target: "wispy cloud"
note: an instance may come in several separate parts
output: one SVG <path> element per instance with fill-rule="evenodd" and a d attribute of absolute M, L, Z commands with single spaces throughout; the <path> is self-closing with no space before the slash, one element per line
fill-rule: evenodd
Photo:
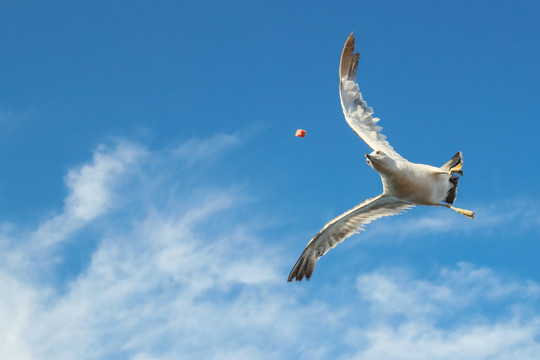
<path fill-rule="evenodd" d="M 357 286 L 362 299 L 368 303 L 371 321 L 367 329 L 349 332 L 352 339 L 366 345 L 349 358 L 362 359 L 492 359 L 533 358 L 540 345 L 536 340 L 540 330 L 540 317 L 538 312 L 522 314 L 524 307 L 530 311 L 540 295 L 540 288 L 537 284 L 526 281 L 519 282 L 502 278 L 487 268 L 479 268 L 467 263 L 460 263 L 454 268 L 443 268 L 435 280 L 417 279 L 402 269 L 387 269 L 359 276 Z M 476 309 L 481 303 L 484 310 Z"/>
<path fill-rule="evenodd" d="M 171 170 L 170 155 L 127 142 L 119 142 L 114 146 L 98 147 L 90 161 L 69 171 L 66 180 L 68 194 L 60 213 L 45 219 L 33 229 L 19 229 L 5 225 L 0 230 L 0 248 L 3 258 L 23 259 L 28 249 L 54 244 L 48 251 L 34 251 L 35 261 L 18 262 L 16 267 L 0 261 L 0 293 L 10 295 L 0 297 L 0 355 L 12 359 L 209 359 L 269 359 L 282 358 L 315 359 L 453 359 L 457 358 L 480 359 L 535 359 L 539 349 L 540 315 L 538 305 L 539 287 L 536 283 L 502 277 L 490 269 L 466 263 L 442 269 L 434 276 L 416 276 L 404 267 L 377 270 L 360 276 L 353 282 L 327 290 L 312 283 L 291 285 L 285 282 L 287 257 L 279 244 L 260 237 L 242 210 L 244 195 L 231 186 L 178 189 L 175 179 L 189 177 L 190 172 L 179 166 L 177 176 L 161 178 L 155 174 Z M 55 277 L 64 276 L 52 270 L 60 265 L 69 266 L 69 259 L 57 256 L 65 245 L 79 241 L 83 236 L 93 236 L 96 246 L 83 249 L 88 262 L 61 286 Z M 178 147 L 185 154 L 175 159 L 190 162 L 190 147 L 198 160 L 211 159 L 216 150 L 203 150 L 206 140 Z M 232 145 L 231 140 L 223 140 L 221 150 Z M 89 235 L 82 232 L 86 228 L 93 228 Z M 55 262 L 46 261 L 50 256 L 58 258 Z M 244 141 L 239 136 L 233 143 Z"/>
<path fill-rule="evenodd" d="M 110 208 L 113 201 L 113 187 L 118 184 L 122 177 L 131 167 L 142 159 L 146 151 L 135 145 L 127 143 L 119 143 L 112 152 L 103 145 L 98 148 L 95 152 L 91 163 L 69 171 L 66 180 L 66 184 L 69 190 L 69 195 L 65 202 L 65 213 L 71 218 L 87 221 L 93 219 L 107 211 Z"/>
<path fill-rule="evenodd" d="M 230 134 L 219 133 L 205 138 L 196 138 L 188 140 L 172 150 L 173 157 L 184 162 L 188 167 L 201 162 L 219 158 L 225 154 L 229 150 L 240 146 L 250 138 L 256 135 L 267 127 L 263 123 L 255 122 L 245 128 Z"/>
<path fill-rule="evenodd" d="M 368 347 L 344 358 L 353 359 L 372 360 L 395 359 L 399 360 L 412 359 L 419 360 L 438 359 L 442 360 L 461 359 L 493 359 L 497 360 L 524 359 L 534 359 L 540 346 L 535 339 L 538 334 L 539 318 L 534 318 L 524 322 L 514 320 L 498 323 L 480 323 L 458 327 L 446 331 L 436 327 L 419 323 L 409 323 L 393 328 L 382 326 L 369 330 L 365 335 L 364 341 L 368 344 Z"/>
<path fill-rule="evenodd" d="M 422 212 L 421 216 L 407 214 L 370 225 L 368 232 L 362 234 L 362 238 L 367 240 L 374 237 L 381 238 L 382 234 L 393 240 L 397 238 L 402 239 L 413 237 L 417 234 L 432 234 L 451 233 L 456 235 L 469 234 L 480 231 L 487 232 L 494 234 L 505 228 L 511 228 L 514 233 L 529 230 L 540 231 L 540 207 L 530 199 L 522 197 L 490 204 L 474 204 L 469 207 L 476 211 L 476 217 L 472 220 L 443 208 L 432 208 Z M 411 209 L 410 214 L 420 209 Z M 387 224 L 391 222 L 391 227 Z"/>
<path fill-rule="evenodd" d="M 145 156 L 146 150 L 136 145 L 121 141 L 113 150 L 102 145 L 95 151 L 91 162 L 71 170 L 67 174 L 65 182 L 69 192 L 64 205 L 62 212 L 40 224 L 37 230 L 30 235 L 33 240 L 47 246 L 64 240 L 74 232 L 93 220 L 109 211 L 112 207 L 114 202 L 120 199 L 115 199 L 116 187 L 129 175 Z"/>
<path fill-rule="evenodd" d="M 174 156 L 185 161 L 188 165 L 192 165 L 203 160 L 219 156 L 225 150 L 239 145 L 239 134 L 216 134 L 210 138 L 204 139 L 193 139 L 188 141 L 181 145 L 172 152 Z"/>
<path fill-rule="evenodd" d="M 483 303 L 497 301 L 510 297 L 514 299 L 537 299 L 540 295 L 540 285 L 527 281 L 519 282 L 509 279 L 504 279 L 497 275 L 490 268 L 479 268 L 469 263 L 461 262 L 454 268 L 443 268 L 434 280 L 418 280 L 402 269 L 385 269 L 359 276 L 357 280 L 357 288 L 363 299 L 367 300 L 378 316 L 391 316 L 398 315 L 402 318 L 428 319 L 430 317 L 438 319 L 449 315 L 481 300 Z"/>

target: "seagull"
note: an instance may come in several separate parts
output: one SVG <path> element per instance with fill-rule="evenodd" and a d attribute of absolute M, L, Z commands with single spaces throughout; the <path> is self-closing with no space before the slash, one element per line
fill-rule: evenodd
<path fill-rule="evenodd" d="M 289 274 L 288 281 L 301 281 L 304 277 L 309 280 L 313 273 L 317 261 L 330 250 L 347 238 L 363 229 L 363 226 L 381 217 L 397 215 L 417 205 L 434 206 L 441 206 L 451 209 L 472 219 L 475 215 L 472 211 L 453 207 L 459 180 L 462 175 L 463 157 L 460 151 L 441 167 L 413 163 L 408 161 L 395 151 L 381 132 L 382 128 L 376 124 L 380 119 L 372 116 L 374 110 L 365 103 L 356 81 L 359 53 L 355 53 L 355 40 L 352 32 L 344 45 L 341 57 L 339 72 L 339 88 L 342 107 L 346 121 L 352 129 L 373 151 L 369 154 L 365 154 L 367 164 L 381 176 L 383 193 L 365 201 L 328 222 L 309 242 Z"/>

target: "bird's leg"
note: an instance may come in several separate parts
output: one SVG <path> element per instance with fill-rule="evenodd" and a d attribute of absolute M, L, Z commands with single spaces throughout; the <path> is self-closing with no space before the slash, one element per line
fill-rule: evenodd
<path fill-rule="evenodd" d="M 474 218 L 475 213 L 472 211 L 464 209 L 457 208 L 447 204 L 441 204 L 441 205 L 451 209 L 472 219 Z"/>

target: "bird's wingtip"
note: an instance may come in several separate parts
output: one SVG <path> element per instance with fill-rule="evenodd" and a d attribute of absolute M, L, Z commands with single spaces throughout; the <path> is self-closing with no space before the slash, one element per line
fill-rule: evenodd
<path fill-rule="evenodd" d="M 355 80 L 358 63 L 358 61 L 360 54 L 355 52 L 355 40 L 353 32 L 351 32 L 344 45 L 342 52 L 339 71 L 340 81 L 344 78 L 348 80 Z"/>
<path fill-rule="evenodd" d="M 299 281 L 303 279 L 309 280 L 313 272 L 318 259 L 321 256 L 318 256 L 316 251 L 315 251 L 308 245 L 299 258 L 290 273 L 287 281 L 290 282 L 294 280 Z"/>

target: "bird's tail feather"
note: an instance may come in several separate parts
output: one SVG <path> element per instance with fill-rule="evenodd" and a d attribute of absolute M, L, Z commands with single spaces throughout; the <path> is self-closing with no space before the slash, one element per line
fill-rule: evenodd
<path fill-rule="evenodd" d="M 449 178 L 449 187 L 447 191 L 446 195 L 443 201 L 449 204 L 453 204 L 456 198 L 459 178 L 456 174 L 463 175 L 463 171 L 462 169 L 463 163 L 463 159 L 461 151 L 458 151 L 450 160 L 441 167 L 441 169 L 452 174 Z"/>
<path fill-rule="evenodd" d="M 462 152 L 458 151 L 449 161 L 442 166 L 441 167 L 442 170 L 447 171 L 461 175 L 463 175 L 462 167 L 463 165 L 463 161 Z"/>

